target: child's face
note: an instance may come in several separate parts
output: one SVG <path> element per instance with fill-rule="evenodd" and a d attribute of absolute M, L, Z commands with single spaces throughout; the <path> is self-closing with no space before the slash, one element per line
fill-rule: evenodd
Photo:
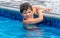
<path fill-rule="evenodd" d="M 22 15 L 24 18 L 28 18 L 32 16 L 32 10 L 28 9 L 27 11 L 25 10 L 24 10 Z"/>

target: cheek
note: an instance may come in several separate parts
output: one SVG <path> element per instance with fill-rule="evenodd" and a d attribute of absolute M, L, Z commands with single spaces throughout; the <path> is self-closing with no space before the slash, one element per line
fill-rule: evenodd
<path fill-rule="evenodd" d="M 29 14 L 32 15 L 32 13 Z"/>
<path fill-rule="evenodd" d="M 29 13 L 30 16 L 32 16 L 32 13 Z"/>
<path fill-rule="evenodd" d="M 23 17 L 27 16 L 25 15 L 27 14 L 23 14 Z"/>
<path fill-rule="evenodd" d="M 31 15 L 29 13 L 26 15 Z"/>
<path fill-rule="evenodd" d="M 31 16 L 31 13 L 29 13 L 25 15 L 30 16 Z"/>

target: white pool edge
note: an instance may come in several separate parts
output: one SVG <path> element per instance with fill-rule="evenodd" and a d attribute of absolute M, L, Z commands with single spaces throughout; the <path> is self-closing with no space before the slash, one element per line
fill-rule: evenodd
<path fill-rule="evenodd" d="M 60 20 L 60 15 L 51 14 L 43 13 L 44 16 L 51 17 L 59 18 Z M 15 8 L 8 7 L 2 6 L 0 6 L 0 8 L 3 8 L 13 10 L 19 11 L 19 9 Z"/>

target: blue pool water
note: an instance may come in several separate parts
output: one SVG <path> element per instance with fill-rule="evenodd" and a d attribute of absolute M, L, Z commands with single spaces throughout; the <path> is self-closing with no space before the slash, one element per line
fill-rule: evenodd
<path fill-rule="evenodd" d="M 7 11 L 7 9 L 0 9 L 0 38 L 60 38 L 60 19 L 57 19 L 58 18 L 44 17 L 45 20 L 41 23 L 38 25 L 40 28 L 38 30 L 33 30 L 31 31 L 31 30 L 27 30 L 23 28 L 23 24 L 21 20 L 22 20 L 21 16 L 20 17 L 18 17 L 19 16 L 18 13 L 16 13 L 16 11 L 11 11 L 11 10 L 9 10 Z M 17 16 L 18 15 L 18 16 Z"/>

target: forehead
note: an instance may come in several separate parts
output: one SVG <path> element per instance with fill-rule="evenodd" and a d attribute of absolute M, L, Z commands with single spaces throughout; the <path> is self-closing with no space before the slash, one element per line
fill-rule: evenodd
<path fill-rule="evenodd" d="M 28 11 L 24 10 L 22 14 L 27 13 L 32 11 L 30 10 L 26 10 Z"/>
<path fill-rule="evenodd" d="M 31 11 L 29 8 L 27 11 Z"/>
<path fill-rule="evenodd" d="M 30 12 L 31 10 L 29 8 L 28 10 L 24 10 L 23 12 Z"/>

